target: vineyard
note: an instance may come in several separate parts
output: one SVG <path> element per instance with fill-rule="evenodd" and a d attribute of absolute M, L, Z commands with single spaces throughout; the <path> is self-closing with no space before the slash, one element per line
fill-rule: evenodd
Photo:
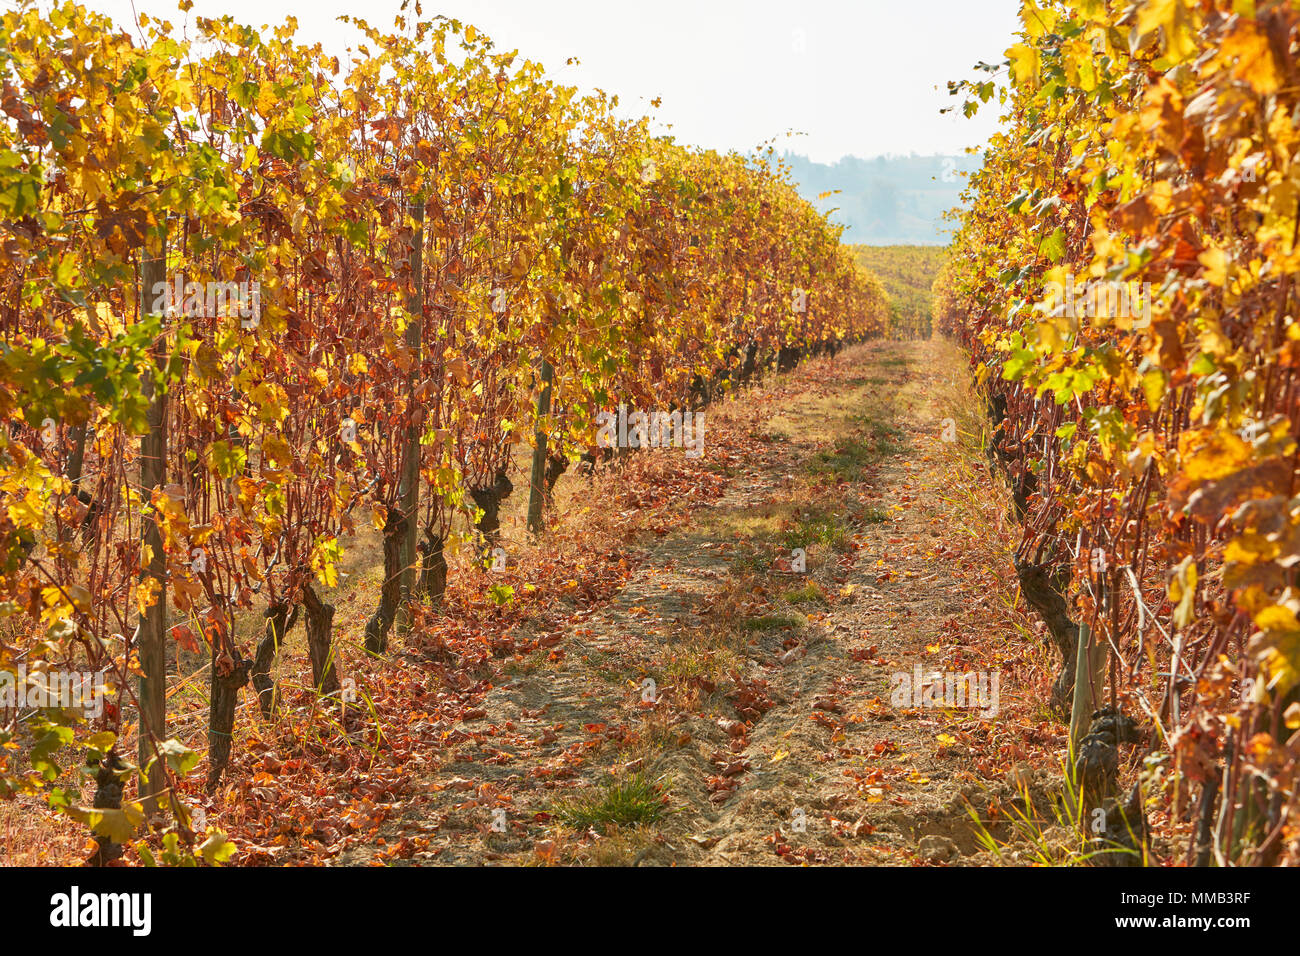
<path fill-rule="evenodd" d="M 929 338 L 933 331 L 932 297 L 931 292 L 934 281 L 947 256 L 945 248 L 934 246 L 889 246 L 881 247 L 860 245 L 853 248 L 857 263 L 881 281 L 889 301 L 891 320 L 889 334 L 896 338 Z"/>
<path fill-rule="evenodd" d="M 12 0 L 0 31 L 0 866 L 84 866 L 76 882 L 22 886 L 55 927 L 172 928 L 194 908 L 156 880 L 163 869 L 274 868 L 701 866 L 1079 867 L 1124 876 L 1077 907 L 1115 929 L 1130 905 L 1184 926 L 1251 926 L 1242 883 L 1215 884 L 1190 922 L 1176 907 L 1184 876 L 1300 866 L 1300 322 L 1300 6 L 1285 0 L 1014 0 L 1017 27 L 968 78 L 933 87 L 936 121 L 990 130 L 971 173 L 950 173 L 956 150 L 922 157 L 898 129 L 896 155 L 965 185 L 948 246 L 855 246 L 801 169 L 869 170 L 883 163 L 779 153 L 776 138 L 743 149 L 678 142 L 682 104 L 645 95 L 633 110 L 563 59 L 546 65 L 420 0 L 379 0 L 372 22 L 347 14 L 318 42 L 319 10 L 259 29 L 194 8 L 115 19 L 69 0 Z M 818 30 L 749 44 L 751 78 L 816 72 L 835 58 L 806 52 L 808 39 L 851 32 L 848 6 Z M 952 41 L 961 4 L 939 0 L 917 37 Z M 423 912 L 429 889 L 365 889 L 395 912 Z M 1033 887 L 979 882 L 991 907 L 1054 887 L 1032 876 Z M 779 129 L 780 103 L 758 95 L 735 112 Z M 883 178 L 871 186 L 882 208 L 903 208 Z M 911 110 L 919 71 L 891 87 Z"/>
<path fill-rule="evenodd" d="M 1192 866 L 1299 863 L 1297 771 L 1300 752 L 1300 625 L 1297 621 L 1297 340 L 1295 272 L 1300 262 L 1300 167 L 1297 163 L 1300 14 L 1292 3 L 1159 0 L 1137 4 L 1072 1 L 1022 5 L 1022 33 L 1009 52 L 1010 85 L 999 93 L 991 79 L 954 84 L 969 113 L 997 100 L 1007 115 L 967 193 L 971 203 L 936 291 L 940 328 L 969 348 L 996 432 L 988 451 L 1008 477 L 1024 533 L 1014 557 L 1022 594 L 1044 621 L 1061 665 L 1046 702 L 1070 721 L 1070 757 L 1087 802 L 1123 819 L 1132 845 L 1142 845 L 1150 829 L 1174 843 L 1176 862 Z"/>
<path fill-rule="evenodd" d="M 348 64 L 295 41 L 292 24 L 263 34 L 227 20 L 196 18 L 184 29 L 143 16 L 138 39 L 72 2 L 43 14 L 23 0 L 0 26 L 0 210 L 6 225 L 0 269 L 3 316 L 0 553 L 3 665 L 27 676 L 29 700 L 62 704 L 46 673 L 89 672 L 104 704 L 89 722 L 72 707 L 13 708 L 3 740 L 25 754 L 0 761 L 0 794 L 40 798 L 93 830 L 100 862 L 114 859 L 147 819 L 174 820 L 166 841 L 139 857 L 223 861 L 235 850 L 220 830 L 195 824 L 186 799 L 199 772 L 208 791 L 288 704 L 274 677 L 277 657 L 301 617 L 312 670 L 287 719 L 304 738 L 348 734 L 374 720 L 375 689 L 351 658 L 391 654 L 394 633 L 456 673 L 453 686 L 503 647 L 475 636 L 449 647 L 430 622 L 447 615 L 449 561 L 493 562 L 503 500 L 521 485 L 534 531 L 545 530 L 547 498 L 559 476 L 580 460 L 588 468 L 644 445 L 681 445 L 706 404 L 760 374 L 883 332 L 884 296 L 771 161 L 685 149 L 614 113 L 615 97 L 577 94 L 467 25 L 405 9 L 391 34 L 356 19 L 356 53 Z M 377 537 L 385 573 L 358 647 L 339 647 L 330 592 L 365 533 Z M 647 409 L 616 444 L 598 440 L 603 411 Z M 84 755 L 96 789 L 87 802 L 64 762 Z M 511 604 L 513 587 L 493 585 L 490 606 Z"/>

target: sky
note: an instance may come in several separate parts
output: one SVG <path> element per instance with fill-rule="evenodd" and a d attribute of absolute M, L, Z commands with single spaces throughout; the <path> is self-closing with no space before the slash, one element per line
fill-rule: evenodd
<path fill-rule="evenodd" d="M 626 114 L 656 116 L 657 129 L 688 145 L 747 152 L 772 139 L 777 147 L 829 164 L 847 155 L 958 153 L 985 140 L 995 127 L 995 111 L 987 108 L 973 120 L 938 111 L 958 101 L 947 94 L 946 81 L 970 77 L 976 61 L 998 62 L 1012 43 L 1018 0 L 712 0 L 422 0 L 423 15 L 443 14 L 471 24 L 491 36 L 501 51 L 518 50 L 522 56 L 541 62 L 557 81 L 616 94 Z M 388 28 L 401 0 L 307 0 L 196 0 L 191 15 L 222 16 L 258 26 L 297 16 L 301 38 L 342 54 L 355 32 L 334 18 L 347 13 Z M 125 28 L 133 21 L 132 0 L 83 0 L 86 6 L 110 15 Z M 181 22 L 174 0 L 134 0 L 135 10 Z"/>

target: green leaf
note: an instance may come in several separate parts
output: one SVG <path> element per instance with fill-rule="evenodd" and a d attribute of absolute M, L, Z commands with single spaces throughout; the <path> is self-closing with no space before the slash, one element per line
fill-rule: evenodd
<path fill-rule="evenodd" d="M 164 757 L 168 766 L 175 772 L 182 775 L 188 774 L 197 764 L 200 758 L 198 753 L 186 747 L 177 740 L 173 738 L 165 741 L 158 745 L 158 753 Z"/>
<path fill-rule="evenodd" d="M 29 754 L 29 759 L 32 767 L 41 773 L 42 777 L 50 782 L 58 778 L 59 768 L 53 759 L 53 753 L 73 740 L 73 728 L 47 724 L 47 731 L 32 748 Z"/>
<path fill-rule="evenodd" d="M 125 843 L 133 838 L 138 827 L 144 819 L 143 807 L 138 803 L 127 803 L 122 809 L 94 809 L 82 807 L 70 807 L 67 812 L 70 817 L 89 826 L 95 834 L 107 837 L 117 843 Z"/>
<path fill-rule="evenodd" d="M 102 731 L 89 737 L 84 742 L 91 758 L 97 760 L 103 757 L 114 745 L 117 738 L 115 733 L 111 731 Z"/>
<path fill-rule="evenodd" d="M 237 849 L 236 845 L 228 840 L 223 832 L 214 831 L 198 848 L 203 858 L 209 865 L 216 866 L 226 862 L 233 856 Z"/>
<path fill-rule="evenodd" d="M 1152 369 L 1143 374 L 1141 382 L 1145 398 L 1149 409 L 1154 412 L 1158 409 L 1166 391 L 1166 375 L 1162 369 Z"/>
<path fill-rule="evenodd" d="M 1057 227 L 1051 235 L 1040 242 L 1038 253 L 1045 256 L 1053 263 L 1060 262 L 1066 252 L 1066 241 L 1063 227 Z"/>
<path fill-rule="evenodd" d="M 244 450 L 225 441 L 215 441 L 209 447 L 213 466 L 218 476 L 224 479 L 236 478 L 243 473 L 247 460 L 247 456 Z"/>

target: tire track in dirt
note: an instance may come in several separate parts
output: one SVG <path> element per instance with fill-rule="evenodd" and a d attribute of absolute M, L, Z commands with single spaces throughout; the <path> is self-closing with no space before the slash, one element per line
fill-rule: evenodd
<path fill-rule="evenodd" d="M 467 737 L 427 780 L 427 788 L 387 830 L 386 842 L 409 840 L 411 849 L 392 862 L 460 864 L 470 863 L 708 864 L 981 862 L 965 803 L 987 789 L 974 775 L 955 733 L 981 718 L 975 711 L 891 706 L 891 673 L 979 668 L 963 656 L 956 622 L 982 601 L 945 574 L 944 557 L 956 514 L 940 503 L 945 472 L 934 455 L 944 424 L 935 384 L 957 357 L 940 342 L 878 343 L 807 363 L 793 373 L 727 403 L 749 427 L 744 447 L 726 449 L 733 476 L 726 493 L 676 530 L 647 544 L 645 559 L 626 587 L 605 606 L 585 611 L 548 653 L 509 667 L 468 728 L 490 732 L 472 740 L 459 728 L 429 727 L 429 732 Z M 632 780 L 666 794 L 654 819 L 605 826 L 582 815 L 593 807 L 618 810 L 614 792 Z M 791 548 L 809 528 L 806 574 L 790 571 Z M 349 852 L 343 862 L 375 862 L 373 847 Z"/>
<path fill-rule="evenodd" d="M 960 757 L 938 741 L 963 715 L 891 706 L 891 673 L 934 670 L 931 660 L 942 646 L 945 623 L 953 621 L 970 597 L 948 582 L 942 563 L 929 556 L 947 540 L 936 503 L 943 475 L 925 453 L 941 438 L 944 411 L 933 403 L 930 374 L 952 355 L 936 343 L 883 344 L 864 358 L 866 375 L 900 365 L 863 398 L 866 412 L 898 433 L 898 446 L 871 470 L 863 496 L 886 519 L 857 528 L 855 560 L 834 578 L 840 596 L 809 635 L 805 653 L 773 672 L 773 696 L 782 700 L 754 725 L 743 755 L 756 770 L 727 802 L 709 831 L 718 838 L 706 862 L 753 865 L 779 859 L 807 863 L 913 863 L 925 860 L 951 860 L 977 849 L 966 813 L 966 800 L 980 789 L 960 767 Z"/>

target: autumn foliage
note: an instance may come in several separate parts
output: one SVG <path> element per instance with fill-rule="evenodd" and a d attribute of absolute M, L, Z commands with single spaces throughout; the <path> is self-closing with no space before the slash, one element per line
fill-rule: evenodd
<path fill-rule="evenodd" d="M 268 666 L 293 619 L 306 618 L 317 691 L 335 695 L 340 688 L 325 597 L 359 528 L 373 523 L 396 562 L 366 642 L 378 654 L 404 601 L 436 611 L 447 570 L 441 552 L 481 529 L 509 480 L 512 448 L 546 435 L 554 473 L 594 447 L 596 413 L 622 403 L 641 409 L 689 409 L 741 382 L 756 369 L 880 334 L 886 318 L 883 292 L 771 159 L 686 149 L 615 113 L 614 97 L 580 94 L 461 22 L 403 14 L 390 32 L 353 20 L 358 42 L 348 62 L 294 40 L 294 23 L 264 33 L 221 18 L 176 25 L 142 16 L 137 36 L 70 2 L 44 13 L 24 0 L 0 19 L 0 417 L 0 665 L 102 672 L 110 703 L 90 724 L 54 708 L 3 728 L 0 741 L 30 745 L 25 762 L 0 762 L 0 795 L 39 793 L 89 824 L 108 846 L 141 822 L 122 740 L 139 735 L 163 782 L 192 772 L 199 758 L 154 726 L 139 734 L 136 680 L 162 680 L 137 643 L 150 608 L 166 608 L 169 644 L 210 655 L 210 761 L 215 776 L 230 752 L 230 727 L 217 702 L 254 692 L 265 714 L 277 706 Z M 57 757 L 83 745 L 100 777 L 94 809 L 58 787 Z M 257 283 L 261 307 L 254 320 L 202 300 L 211 283 Z M 255 659 L 244 656 L 235 618 L 254 609 L 267 620 Z M 145 448 L 161 448 L 162 481 L 148 484 Z M 543 362 L 555 371 L 546 413 L 537 411 Z M 182 293 L 159 303 L 148 279 L 159 277 Z M 223 843 L 209 840 L 204 855 L 219 860 Z"/>
<path fill-rule="evenodd" d="M 1269 864 L 1300 861 L 1300 592 L 1300 504 L 1295 483 L 1300 415 L 1298 292 L 1293 278 L 1300 264 L 1300 65 L 1300 11 L 1285 2 L 1032 0 L 1022 6 L 1023 32 L 1009 54 L 1004 120 L 967 192 L 970 203 L 936 293 L 940 326 L 969 348 L 997 427 L 995 452 L 1007 469 L 1025 529 L 1017 570 L 1063 596 L 1074 633 L 1090 634 L 1103 654 L 1098 666 L 1075 675 L 1069 645 L 1058 690 L 1068 695 L 1072 680 L 1093 680 L 1098 703 L 1119 707 L 1150 731 L 1128 780 L 1140 780 L 1149 810 L 1182 862 Z M 968 110 L 1000 97 L 993 78 L 953 87 L 969 95 Z M 1125 290 L 1102 309 L 1083 309 L 1089 289 Z"/>

